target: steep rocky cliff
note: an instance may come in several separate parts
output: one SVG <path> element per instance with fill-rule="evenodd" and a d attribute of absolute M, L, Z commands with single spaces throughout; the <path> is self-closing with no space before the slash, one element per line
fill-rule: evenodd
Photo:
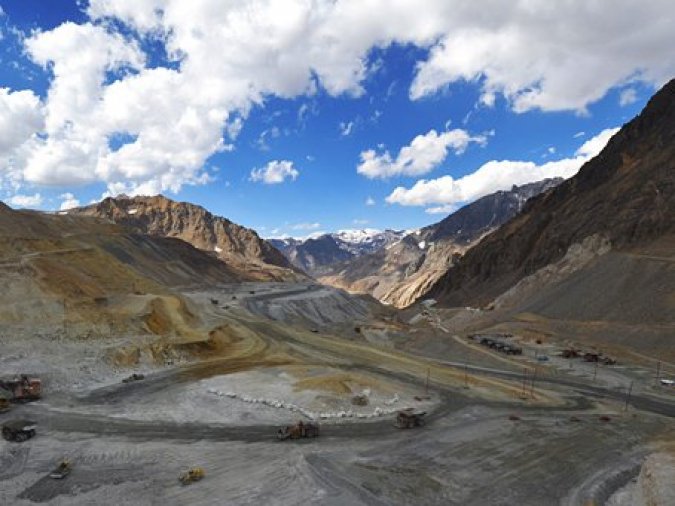
<path fill-rule="evenodd" d="M 236 224 L 224 218 L 215 216 L 202 207 L 194 204 L 174 201 L 159 195 L 151 197 L 147 196 L 107 198 L 99 203 L 84 207 L 69 210 L 67 214 L 90 216 L 104 218 L 139 233 L 155 236 L 181 239 L 202 250 L 211 252 L 233 269 L 240 272 L 244 277 L 255 279 L 285 280 L 302 277 L 279 251 L 266 241 L 260 238 L 256 232 Z"/>
<path fill-rule="evenodd" d="M 653 97 L 640 115 L 625 125 L 609 142 L 602 152 L 583 166 L 577 175 L 529 202 L 520 214 L 490 235 L 473 248 L 435 284 L 426 295 L 447 306 L 484 306 L 525 278 L 563 259 L 572 246 L 581 244 L 589 238 L 597 236 L 610 244 L 613 252 L 632 251 L 633 258 L 642 254 L 656 258 L 653 252 L 647 254 L 641 251 L 657 250 L 665 265 L 672 261 L 672 236 L 675 231 L 675 79 Z M 612 280 L 612 289 L 608 290 L 612 276 L 596 279 L 594 291 L 597 297 L 616 296 L 621 293 L 643 299 L 647 294 L 636 294 L 631 286 L 617 286 Z M 657 240 L 658 248 L 649 246 Z"/>

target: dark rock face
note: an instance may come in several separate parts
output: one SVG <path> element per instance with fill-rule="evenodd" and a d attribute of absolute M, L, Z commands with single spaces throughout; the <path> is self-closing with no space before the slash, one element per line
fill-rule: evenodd
<path fill-rule="evenodd" d="M 69 210 L 67 214 L 92 216 L 107 219 L 139 233 L 162 237 L 177 238 L 189 243 L 199 249 L 211 252 L 234 269 L 251 274 L 262 279 L 283 279 L 297 277 L 298 273 L 292 271 L 292 266 L 280 252 L 265 240 L 261 239 L 255 231 L 238 225 L 224 218 L 215 216 L 202 207 L 193 204 L 173 201 L 160 195 L 152 197 L 139 196 L 131 198 L 127 197 L 109 198 L 90 206 Z"/>
<path fill-rule="evenodd" d="M 432 242 L 451 239 L 460 244 L 473 242 L 487 232 L 500 226 L 520 212 L 529 199 L 558 185 L 563 182 L 563 178 L 553 178 L 520 186 L 514 186 L 508 191 L 499 191 L 481 198 L 470 204 L 463 207 L 436 224 L 423 228 L 420 235 L 424 240 Z"/>
<path fill-rule="evenodd" d="M 362 256 L 332 267 L 332 271 L 319 279 L 323 282 L 355 292 L 368 293 L 382 301 L 400 307 L 404 307 L 414 302 L 468 249 L 484 236 L 509 220 L 523 208 L 528 199 L 561 183 L 563 179 L 555 178 L 529 184 L 485 196 L 461 208 L 441 221 L 410 234 L 388 248 L 382 248 L 371 254 Z"/>
<path fill-rule="evenodd" d="M 641 114 L 623 127 L 609 142 L 602 152 L 583 166 L 577 175 L 549 191 L 529 201 L 523 212 L 474 247 L 432 287 L 427 296 L 435 298 L 445 305 L 484 305 L 525 277 L 545 266 L 561 259 L 571 245 L 581 243 L 585 238 L 597 234 L 609 239 L 613 248 L 619 250 L 650 242 L 675 231 L 675 79 L 661 89 L 650 101 Z"/>

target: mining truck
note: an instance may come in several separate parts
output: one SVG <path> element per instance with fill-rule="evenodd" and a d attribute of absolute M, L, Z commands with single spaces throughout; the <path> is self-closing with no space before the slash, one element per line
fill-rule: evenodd
<path fill-rule="evenodd" d="M 319 437 L 319 424 L 308 422 L 304 423 L 300 420 L 297 424 L 280 428 L 277 433 L 277 438 L 281 440 Z"/>
<path fill-rule="evenodd" d="M 426 412 L 413 409 L 414 408 L 408 408 L 398 412 L 396 420 L 396 427 L 403 429 L 407 429 L 422 426 L 424 425 L 424 417 L 426 414 Z"/>
<path fill-rule="evenodd" d="M 0 379 L 0 389 L 10 392 L 12 401 L 17 402 L 24 402 L 41 399 L 41 380 L 37 378 L 25 375 L 21 375 L 10 378 L 4 378 Z"/>
<path fill-rule="evenodd" d="M 23 442 L 35 436 L 36 432 L 36 422 L 29 420 L 22 419 L 20 420 L 12 420 L 2 425 L 2 434 L 4 439 L 11 442 Z"/>

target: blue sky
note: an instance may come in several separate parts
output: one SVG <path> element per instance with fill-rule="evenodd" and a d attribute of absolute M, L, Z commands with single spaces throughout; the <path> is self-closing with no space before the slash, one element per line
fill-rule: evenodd
<path fill-rule="evenodd" d="M 466 21 L 440 1 L 432 22 L 409 19 L 416 11 L 393 12 L 381 23 L 353 2 L 341 11 L 314 11 L 302 2 L 293 13 L 278 16 L 274 3 L 250 1 L 248 15 L 218 18 L 212 12 L 184 12 L 180 2 L 169 0 L 118 1 L 116 8 L 101 2 L 0 0 L 3 14 L 0 20 L 0 131 L 8 140 L 0 145 L 0 198 L 16 207 L 26 206 L 47 210 L 87 203 L 115 193 L 157 193 L 200 204 L 217 214 L 258 230 L 263 236 L 294 235 L 349 228 L 409 229 L 438 221 L 451 210 L 486 193 L 546 176 L 570 176 L 600 148 L 614 130 L 638 113 L 657 87 L 673 75 L 673 54 L 653 55 L 656 47 L 672 48 L 672 18 L 632 51 L 632 61 L 621 48 L 608 49 L 601 43 L 569 47 L 568 37 L 547 37 L 541 51 L 531 49 L 549 30 L 533 31 L 517 12 L 497 13 L 478 36 L 469 12 Z M 607 23 L 606 40 L 634 16 L 626 2 Z M 568 19 L 569 12 L 560 12 L 560 23 L 577 23 L 571 31 L 594 33 L 592 11 L 588 23 Z M 640 17 L 656 14 L 661 2 L 648 2 Z M 359 169 L 368 151 L 373 163 Z"/>

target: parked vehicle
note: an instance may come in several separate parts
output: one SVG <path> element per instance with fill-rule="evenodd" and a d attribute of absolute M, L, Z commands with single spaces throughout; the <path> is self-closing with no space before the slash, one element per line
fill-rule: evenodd
<path fill-rule="evenodd" d="M 127 377 L 122 380 L 123 383 L 127 383 L 131 382 L 138 381 L 145 379 L 145 375 L 138 373 L 134 373 Z"/>
<path fill-rule="evenodd" d="M 319 437 L 319 425 L 315 423 L 299 421 L 297 424 L 280 428 L 277 433 L 277 438 L 281 440 Z"/>
<path fill-rule="evenodd" d="M 413 408 L 408 408 L 398 412 L 396 422 L 396 427 L 403 429 L 408 429 L 423 426 L 425 422 L 424 417 L 427 412 L 416 410 Z"/>
<path fill-rule="evenodd" d="M 2 434 L 4 439 L 11 442 L 23 442 L 35 436 L 36 434 L 36 422 L 24 419 L 17 420 L 13 420 L 5 423 L 2 427 Z"/>

